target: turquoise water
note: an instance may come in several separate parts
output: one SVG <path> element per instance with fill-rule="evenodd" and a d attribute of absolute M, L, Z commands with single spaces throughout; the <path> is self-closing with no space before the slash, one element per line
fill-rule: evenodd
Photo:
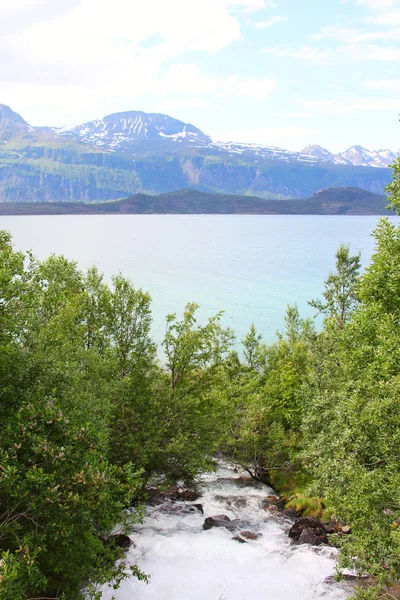
<path fill-rule="evenodd" d="M 297 302 L 302 316 L 311 316 L 315 313 L 307 304 L 308 300 L 320 296 L 324 280 L 334 265 L 335 250 L 341 242 L 350 244 L 352 253 L 361 251 L 363 266 L 368 264 L 375 243 L 371 234 L 379 218 L 362 216 L 280 216 L 196 215 L 118 215 L 112 216 L 56 216 L 0 217 L 0 228 L 10 230 L 17 249 L 30 249 L 41 259 L 52 253 L 63 254 L 77 261 L 82 269 L 96 264 L 108 279 L 114 273 L 121 272 L 132 280 L 136 286 L 149 291 L 153 299 L 153 335 L 158 342 L 162 339 L 165 328 L 165 315 L 172 312 L 181 313 L 187 301 L 195 301 L 202 307 L 198 316 L 202 319 L 224 309 L 224 323 L 233 328 L 239 338 L 244 337 L 252 321 L 267 342 L 275 340 L 276 331 L 282 328 L 286 306 Z"/>

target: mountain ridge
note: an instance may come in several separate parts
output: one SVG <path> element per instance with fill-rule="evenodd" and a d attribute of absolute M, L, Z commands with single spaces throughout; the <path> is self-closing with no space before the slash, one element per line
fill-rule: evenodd
<path fill-rule="evenodd" d="M 266 199 L 285 199 L 309 197 L 319 189 L 330 187 L 359 187 L 380 195 L 392 178 L 389 168 L 365 164 L 365 158 L 359 161 L 364 166 L 354 165 L 342 156 L 337 164 L 329 152 L 316 146 L 307 147 L 309 154 L 294 152 L 272 146 L 226 142 L 217 142 L 194 126 L 161 114 L 132 111 L 117 113 L 71 128 L 32 127 L 19 115 L 4 105 L 0 105 L 0 201 L 30 202 L 53 201 L 100 201 L 124 197 L 137 192 L 156 194 L 171 192 L 190 187 L 205 192 L 256 196 Z"/>
<path fill-rule="evenodd" d="M 388 214 L 386 197 L 357 188 L 328 188 L 317 191 L 311 198 L 279 201 L 280 200 L 267 200 L 257 197 L 207 193 L 191 189 L 185 189 L 153 196 L 139 193 L 120 200 L 97 203 L 72 203 L 68 202 L 44 203 L 0 203 L 0 215 L 33 215 L 97 214 L 247 214 L 260 215 L 264 214 L 311 215 L 381 215 Z"/>

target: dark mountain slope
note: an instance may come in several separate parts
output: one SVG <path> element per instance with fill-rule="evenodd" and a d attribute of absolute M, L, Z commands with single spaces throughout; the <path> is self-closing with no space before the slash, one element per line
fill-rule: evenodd
<path fill-rule="evenodd" d="M 110 202 L 96 203 L 4 203 L 0 204 L 0 215 L 37 214 L 222 214 L 302 214 L 329 215 L 366 214 L 377 215 L 388 214 L 386 207 L 387 202 L 385 197 L 354 188 L 332 188 L 318 191 L 312 198 L 300 200 L 267 200 L 256 197 L 205 193 L 190 189 L 153 196 L 145 194 L 136 194 L 125 199 Z"/>

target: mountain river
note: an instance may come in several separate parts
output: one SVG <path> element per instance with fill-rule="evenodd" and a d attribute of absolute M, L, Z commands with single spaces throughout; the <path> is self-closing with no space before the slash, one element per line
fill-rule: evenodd
<path fill-rule="evenodd" d="M 244 481 L 243 474 L 226 464 L 221 464 L 217 472 L 202 476 L 200 487 L 201 497 L 193 502 L 166 502 L 160 505 L 147 507 L 143 524 L 135 524 L 130 536 L 133 542 L 127 554 L 128 563 L 137 563 L 151 578 L 148 584 L 132 578 L 125 580 L 117 591 L 103 587 L 103 600 L 111 600 L 114 594 L 116 600 L 312 600 L 344 600 L 352 593 L 347 584 L 329 581 L 335 570 L 336 549 L 324 546 L 293 545 L 287 534 L 292 523 L 289 519 L 263 507 L 263 499 L 275 493 L 272 489 L 256 482 Z M 244 521 L 235 532 L 222 527 L 203 530 L 204 518 L 222 514 Z M 241 543 L 233 538 L 243 529 L 259 534 L 259 538 Z M 196 506 L 200 502 L 204 515 Z"/>

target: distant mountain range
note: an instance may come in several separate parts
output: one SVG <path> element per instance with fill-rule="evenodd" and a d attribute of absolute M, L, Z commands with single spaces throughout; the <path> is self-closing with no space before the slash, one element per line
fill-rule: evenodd
<path fill-rule="evenodd" d="M 371 151 L 358 145 L 352 147 L 344 152 L 337 154 L 333 154 L 320 146 L 316 145 L 311 145 L 303 148 L 302 153 L 312 156 L 320 160 L 330 162 L 337 164 L 343 164 L 368 167 L 384 168 L 390 166 L 399 157 L 399 153 L 395 153 L 388 149 L 384 150 Z"/>
<path fill-rule="evenodd" d="M 0 104 L 0 201 L 29 202 L 80 201 L 94 201 L 121 198 L 133 193 L 160 194 L 190 187 L 205 192 L 258 196 L 267 199 L 307 198 L 323 187 L 358 187 L 380 195 L 391 178 L 389 166 L 398 156 L 390 150 L 369 151 L 357 145 L 340 154 L 333 154 L 319 146 L 308 146 L 300 152 L 292 152 L 272 146 L 215 141 L 196 127 L 165 115 L 133 111 L 118 113 L 71 128 L 33 127 L 7 106 Z"/>

